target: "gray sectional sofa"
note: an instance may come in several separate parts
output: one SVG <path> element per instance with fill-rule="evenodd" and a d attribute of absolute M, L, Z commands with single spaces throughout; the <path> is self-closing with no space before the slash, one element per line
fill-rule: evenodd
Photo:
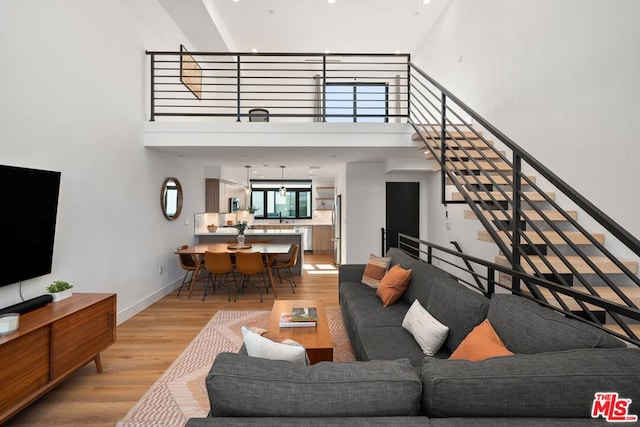
<path fill-rule="evenodd" d="M 249 426 L 330 425 L 369 426 L 386 425 L 450 427 L 461 426 L 574 426 L 610 425 L 604 418 L 590 418 L 596 392 L 617 392 L 620 398 L 631 399 L 628 414 L 640 415 L 640 350 L 628 347 L 615 337 L 584 323 L 567 318 L 530 300 L 512 295 L 495 295 L 490 299 L 462 285 L 444 271 L 392 248 L 388 254 L 392 262 L 412 271 L 411 281 L 404 295 L 391 306 L 383 307 L 374 289 L 360 283 L 365 265 L 341 265 L 339 279 L 339 299 L 344 322 L 358 362 L 339 364 L 325 362 L 312 366 L 301 366 L 285 362 L 253 358 L 243 354 L 223 353 L 217 357 L 206 380 L 211 408 L 210 417 L 189 420 L 186 426 Z M 447 339 L 435 357 L 425 356 L 413 336 L 402 327 L 402 321 L 412 302 L 417 299 L 438 320 L 449 327 Z M 490 358 L 482 361 L 448 360 L 450 355 L 473 328 L 485 320 L 489 321 L 506 346 L 515 355 Z"/>

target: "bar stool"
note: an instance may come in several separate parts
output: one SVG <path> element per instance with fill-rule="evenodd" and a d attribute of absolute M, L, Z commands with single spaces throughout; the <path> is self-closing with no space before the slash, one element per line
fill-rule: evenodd
<path fill-rule="evenodd" d="M 258 289 L 260 296 L 260 302 L 263 302 L 261 289 L 258 285 L 260 282 L 264 283 L 266 290 L 268 286 L 265 276 L 265 266 L 263 262 L 263 258 L 261 252 L 236 252 L 236 260 L 235 269 L 244 276 L 240 290 L 244 293 L 245 287 L 252 286 Z M 251 282 L 251 275 L 261 275 L 262 279 L 255 282 Z M 236 300 L 237 298 L 237 292 L 236 294 Z"/>
<path fill-rule="evenodd" d="M 234 303 L 237 298 L 238 286 L 231 258 L 228 252 L 212 252 L 206 251 L 204 255 L 204 268 L 209 273 L 208 280 L 212 285 L 214 293 L 217 286 L 226 288 L 228 296 L 228 300 L 230 303 L 230 293 L 229 284 L 233 283 L 236 296 Z M 205 285 L 205 291 L 203 297 L 203 302 L 205 300 L 207 287 Z M 229 279 L 229 272 L 232 276 L 232 279 Z"/>

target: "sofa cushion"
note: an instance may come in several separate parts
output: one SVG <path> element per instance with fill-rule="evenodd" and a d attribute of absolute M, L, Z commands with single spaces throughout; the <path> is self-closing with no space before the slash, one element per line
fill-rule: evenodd
<path fill-rule="evenodd" d="M 413 367 L 422 367 L 422 361 L 425 357 L 424 353 L 410 333 L 400 326 L 380 326 L 378 327 L 365 327 L 361 328 L 357 331 L 358 339 L 362 353 L 362 360 L 394 360 L 403 358 L 407 358 Z"/>
<path fill-rule="evenodd" d="M 419 377 L 407 359 L 384 361 L 337 363 L 323 362 L 310 366 L 297 365 L 287 362 L 253 358 L 232 353 L 221 353 L 216 358 L 206 379 L 206 384 L 210 402 L 212 416 L 229 416 L 262 417 L 283 416 L 322 417 L 328 414 L 337 417 L 360 416 L 418 416 L 422 384 Z"/>
<path fill-rule="evenodd" d="M 492 297 L 487 317 L 506 346 L 515 353 L 524 353 L 528 354 L 584 348 L 613 348 L 626 346 L 622 341 L 603 331 L 577 320 L 567 318 L 551 309 L 526 298 L 509 294 L 497 294 Z"/>
<path fill-rule="evenodd" d="M 391 266 L 399 264 L 404 268 L 413 270 L 407 289 L 402 296 L 402 299 L 409 304 L 412 304 L 414 300 L 418 299 L 425 308 L 428 302 L 432 283 L 434 279 L 439 278 L 451 277 L 450 274 L 422 260 L 417 259 L 396 248 L 390 248 L 386 255 L 391 258 Z"/>
<path fill-rule="evenodd" d="M 185 427 L 213 427 L 217 426 L 230 427 L 298 427 L 302 426 L 309 427 L 396 427 L 400 426 L 405 427 L 432 427 L 432 422 L 423 416 L 381 417 L 366 416 L 358 417 L 334 417 L 330 416 L 322 417 L 285 417 L 220 417 L 198 418 L 190 418 Z"/>
<path fill-rule="evenodd" d="M 456 280 L 448 277 L 434 279 L 428 304 L 426 308 L 432 315 L 449 328 L 449 333 L 445 342 L 450 351 L 454 351 L 466 336 L 487 317 L 490 300 L 482 295 L 461 284 Z"/>
<path fill-rule="evenodd" d="M 379 283 L 386 273 L 389 267 L 390 261 L 391 263 L 391 258 L 387 257 L 379 257 L 371 253 L 363 273 L 361 281 L 364 284 L 371 287 L 376 288 L 378 287 Z"/>
<path fill-rule="evenodd" d="M 475 361 L 483 360 L 492 357 L 513 355 L 513 353 L 507 349 L 491 325 L 487 318 L 481 324 L 477 326 L 469 333 L 452 354 L 450 359 L 461 359 Z"/>
<path fill-rule="evenodd" d="M 426 310 L 422 306 L 418 300 L 415 300 L 407 312 L 402 323 L 402 327 L 411 333 L 425 355 L 432 356 L 438 352 L 445 340 L 450 329 L 441 323 Z"/>
<path fill-rule="evenodd" d="M 614 349 L 584 349 L 528 355 L 516 354 L 512 356 L 491 358 L 477 362 L 462 360 L 445 360 L 425 358 L 421 374 L 423 383 L 422 405 L 424 413 L 431 417 L 568 417 L 589 418 L 596 392 L 617 392 L 621 398 L 631 399 L 630 414 L 640 414 L 640 350 L 628 348 Z"/>
<path fill-rule="evenodd" d="M 377 289 L 376 294 L 381 300 L 384 307 L 394 304 L 402 295 L 405 291 L 411 278 L 412 269 L 405 269 L 398 265 L 394 265 L 381 280 Z"/>

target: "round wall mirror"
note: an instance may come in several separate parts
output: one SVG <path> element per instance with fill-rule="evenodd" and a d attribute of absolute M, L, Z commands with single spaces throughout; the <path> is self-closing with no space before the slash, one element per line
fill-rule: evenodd
<path fill-rule="evenodd" d="M 183 198 L 183 194 L 181 185 L 177 178 L 173 177 L 168 177 L 164 182 L 161 189 L 161 206 L 163 215 L 169 220 L 174 220 L 178 218 L 182 210 Z"/>

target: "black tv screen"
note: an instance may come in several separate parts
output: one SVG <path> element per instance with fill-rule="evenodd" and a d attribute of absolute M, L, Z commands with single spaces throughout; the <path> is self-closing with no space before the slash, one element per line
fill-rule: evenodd
<path fill-rule="evenodd" d="M 0 165 L 1 202 L 0 207 L 0 236 L 4 254 L 0 259 L 0 287 L 51 273 L 59 191 L 61 173 L 58 172 Z"/>

